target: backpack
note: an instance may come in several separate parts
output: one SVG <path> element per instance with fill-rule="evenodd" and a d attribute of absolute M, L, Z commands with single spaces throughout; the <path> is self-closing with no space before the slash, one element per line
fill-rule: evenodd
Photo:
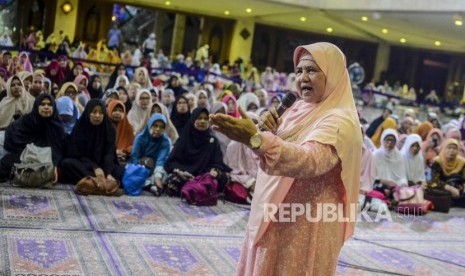
<path fill-rule="evenodd" d="M 185 200 L 188 204 L 200 206 L 212 206 L 217 205 L 218 197 L 218 181 L 208 172 L 194 178 L 185 183 L 181 190 L 181 198 Z"/>
<path fill-rule="evenodd" d="M 20 158 L 21 163 L 15 163 L 12 169 L 13 175 L 13 183 L 18 186 L 28 188 L 49 188 L 55 185 L 52 183 L 55 176 L 55 169 L 52 160 L 52 156 L 51 147 L 38 147 L 31 143 L 26 146 L 21 155 Z"/>

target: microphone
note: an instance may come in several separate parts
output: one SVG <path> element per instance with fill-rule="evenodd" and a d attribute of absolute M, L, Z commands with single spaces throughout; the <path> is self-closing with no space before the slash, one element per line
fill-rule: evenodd
<path fill-rule="evenodd" d="M 277 113 L 278 113 L 278 117 L 281 117 L 284 112 L 290 107 L 293 105 L 296 100 L 296 96 L 292 93 L 288 92 L 290 93 L 286 93 L 284 97 L 281 102 L 276 109 Z M 260 125 L 260 131 L 262 131 L 264 130 Z"/>

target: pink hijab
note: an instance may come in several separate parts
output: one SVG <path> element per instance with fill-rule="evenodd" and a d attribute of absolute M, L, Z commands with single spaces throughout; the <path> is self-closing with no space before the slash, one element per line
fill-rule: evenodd
<path fill-rule="evenodd" d="M 341 177 L 345 189 L 344 208 L 344 216 L 354 221 L 356 216 L 349 204 L 357 204 L 359 192 L 363 142 L 357 112 L 354 101 L 344 54 L 333 44 L 323 42 L 297 47 L 294 53 L 294 66 L 297 66 L 300 57 L 307 52 L 311 54 L 314 59 L 326 76 L 326 86 L 323 99 L 320 103 L 307 103 L 301 100 L 297 102 L 282 115 L 283 122 L 277 131 L 277 135 L 284 140 L 302 145 L 310 141 L 315 141 L 334 147 L 341 161 L 342 168 Z M 264 221 L 263 214 L 264 207 L 266 203 L 278 204 L 282 202 L 290 189 L 295 179 L 291 177 L 269 176 L 260 169 L 258 175 L 261 184 L 256 185 L 248 226 L 251 244 L 257 244 L 270 223 Z M 348 238 L 354 233 L 355 222 L 348 222 L 345 226 L 344 239 Z"/>
<path fill-rule="evenodd" d="M 222 102 L 227 105 L 228 105 L 228 101 L 231 99 L 233 100 L 236 106 L 234 112 L 230 113 L 227 112 L 227 107 L 226 110 L 225 110 L 227 114 L 235 118 L 239 118 L 240 117 L 240 113 L 239 113 L 237 101 L 235 97 L 230 95 L 227 95 L 223 97 Z"/>

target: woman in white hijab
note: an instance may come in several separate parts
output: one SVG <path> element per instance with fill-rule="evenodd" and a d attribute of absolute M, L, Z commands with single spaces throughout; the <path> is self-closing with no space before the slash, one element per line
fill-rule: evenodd
<path fill-rule="evenodd" d="M 380 182 L 382 184 L 390 188 L 394 188 L 397 186 L 404 186 L 408 185 L 406 169 L 404 159 L 399 151 L 396 147 L 396 143 L 398 139 L 397 131 L 393 129 L 385 129 L 381 136 L 381 141 L 382 143 L 380 148 L 374 152 L 374 157 L 377 174 L 377 178 Z"/>
<path fill-rule="evenodd" d="M 137 92 L 135 101 L 131 109 L 128 113 L 128 119 L 134 130 L 136 134 L 144 129 L 150 117 L 151 112 L 151 108 L 153 104 L 152 101 L 152 97 L 150 91 L 146 89 L 141 89 L 137 91 Z"/>
<path fill-rule="evenodd" d="M 135 71 L 133 79 L 133 81 L 140 84 L 141 86 L 141 88 L 149 89 L 153 87 L 151 82 L 148 70 L 144 67 L 138 67 Z"/>
<path fill-rule="evenodd" d="M 401 150 L 401 154 L 404 159 L 406 171 L 407 179 L 410 184 L 426 184 L 425 167 L 425 163 L 421 149 L 422 141 L 421 137 L 417 134 L 409 134 Z"/>
<path fill-rule="evenodd" d="M 13 76 L 8 79 L 6 86 L 7 95 L 0 103 L 0 130 L 5 129 L 9 124 L 15 120 L 15 117 L 19 117 L 28 113 L 32 110 L 35 98 L 29 93 L 25 91 L 24 84 L 18 76 Z"/>
<path fill-rule="evenodd" d="M 128 77 L 124 75 L 121 75 L 116 78 L 115 84 L 113 88 L 116 89 L 121 86 L 127 89 L 130 83 Z"/>

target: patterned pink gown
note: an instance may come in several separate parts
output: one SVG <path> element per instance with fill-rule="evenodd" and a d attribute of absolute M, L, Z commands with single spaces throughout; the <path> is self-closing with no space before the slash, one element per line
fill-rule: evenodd
<path fill-rule="evenodd" d="M 246 237 L 242 250 L 237 275 L 335 275 L 339 253 L 344 241 L 345 222 L 309 222 L 305 215 L 298 216 L 295 223 L 271 222 L 261 238 L 256 245 L 252 245 L 249 239 L 249 230 L 246 231 Z M 336 152 L 332 146 L 321 144 L 317 142 L 308 142 L 303 146 L 286 143 L 279 143 L 278 149 L 267 151 L 265 155 L 274 154 L 269 158 L 261 158 L 261 166 L 271 175 L 294 175 L 296 178 L 285 198 L 283 203 L 312 203 L 311 218 L 317 217 L 316 203 L 342 203 L 345 195 L 345 191 L 341 178 L 341 163 Z M 275 168 L 271 168 L 265 160 L 274 160 Z M 260 174 L 265 172 L 260 170 L 257 182 L 259 186 Z M 303 147 L 306 152 L 302 154 Z"/>

